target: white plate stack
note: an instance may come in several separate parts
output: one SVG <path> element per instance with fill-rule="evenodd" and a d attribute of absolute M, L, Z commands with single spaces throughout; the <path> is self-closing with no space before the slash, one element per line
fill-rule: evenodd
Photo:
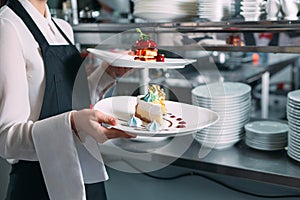
<path fill-rule="evenodd" d="M 288 126 L 288 125 L 280 122 L 272 121 L 255 121 L 247 124 L 245 126 L 246 135 L 245 142 L 248 146 L 253 148 L 255 149 L 268 151 L 281 150 L 285 148 L 287 144 Z"/>
<path fill-rule="evenodd" d="M 190 18 L 197 17 L 198 9 L 198 0 L 143 0 L 133 0 L 134 4 L 134 10 L 133 15 L 137 17 L 141 18 L 149 22 L 168 22 L 172 21 L 188 19 Z"/>
<path fill-rule="evenodd" d="M 261 0 L 245 0 L 241 1 L 241 10 L 240 14 L 244 17 L 245 21 L 256 21 L 260 20 L 261 15 L 265 13 L 265 1 Z"/>
<path fill-rule="evenodd" d="M 248 123 L 250 119 L 251 105 L 251 87 L 246 84 L 235 82 L 227 82 L 223 83 L 213 83 L 205 85 L 198 86 L 192 90 L 192 100 L 193 104 L 202 107 L 208 108 L 218 113 L 220 118 L 218 122 L 211 126 L 207 128 L 203 129 L 199 131 L 195 134 L 195 139 L 203 145 L 207 147 L 218 149 L 226 148 L 232 146 L 239 141 L 244 137 L 244 125 Z"/>
<path fill-rule="evenodd" d="M 288 155 L 292 158 L 298 161 L 300 161 L 300 110 L 300 90 L 296 90 L 288 93 L 287 110 L 287 116 L 289 129 L 288 140 Z"/>
<path fill-rule="evenodd" d="M 225 0 L 227 1 L 221 0 L 199 0 L 199 5 L 198 14 L 199 18 L 204 19 L 206 19 L 210 21 L 222 21 L 222 19 L 228 19 L 235 11 L 235 1 L 233 0 Z"/>

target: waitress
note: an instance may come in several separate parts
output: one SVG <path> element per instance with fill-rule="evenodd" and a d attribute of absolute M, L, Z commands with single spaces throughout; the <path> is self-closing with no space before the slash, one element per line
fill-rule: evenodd
<path fill-rule="evenodd" d="M 121 137 L 128 138 L 133 137 L 121 131 L 104 128 L 101 123 L 116 125 L 116 119 L 93 109 L 72 110 L 72 91 L 76 76 L 82 62 L 81 56 L 73 44 L 73 35 L 71 26 L 63 20 L 51 18 L 47 4 L 47 0 L 10 0 L 0 8 L 0 156 L 9 160 L 12 164 L 12 168 L 7 196 L 7 200 L 22 200 L 26 199 L 35 200 L 49 199 L 62 200 L 106 199 L 103 182 L 108 178 L 100 153 L 92 150 L 97 149 L 97 142 L 102 143 L 108 139 Z M 93 151 L 93 155 L 89 153 Z"/>

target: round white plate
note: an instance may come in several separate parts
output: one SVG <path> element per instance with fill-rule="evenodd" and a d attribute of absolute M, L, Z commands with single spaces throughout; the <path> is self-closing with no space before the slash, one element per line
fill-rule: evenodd
<path fill-rule="evenodd" d="M 245 110 L 245 108 L 250 108 L 251 106 L 251 101 L 249 100 L 242 103 L 231 103 L 231 104 L 226 102 L 220 103 L 208 103 L 199 101 L 192 99 L 192 101 L 194 105 L 198 105 L 202 107 L 210 108 L 216 111 L 224 112 L 227 111 L 234 111 Z"/>
<path fill-rule="evenodd" d="M 197 97 L 193 95 L 192 96 L 192 100 L 196 101 L 194 102 L 202 103 L 210 105 L 216 105 L 220 106 L 227 105 L 240 105 L 244 103 L 251 101 L 251 96 L 243 97 L 239 99 L 224 99 L 218 98 L 220 99 L 210 98 L 212 99 L 204 98 Z"/>
<path fill-rule="evenodd" d="M 149 131 L 142 127 L 128 127 L 127 122 L 135 112 L 136 98 L 138 97 L 128 96 L 116 96 L 101 100 L 95 104 L 94 109 L 98 110 L 109 115 L 113 116 L 118 119 L 118 125 L 112 127 L 138 136 L 157 137 L 176 136 L 180 136 L 190 134 L 194 131 L 202 129 L 207 127 L 217 122 L 219 118 L 217 113 L 205 108 L 203 108 L 187 104 L 170 101 L 165 101 L 166 106 L 168 114 L 164 118 L 164 123 L 158 132 L 153 132 Z M 179 121 L 184 121 L 186 123 L 183 128 L 178 128 Z M 170 117 L 172 116 L 177 116 L 174 118 Z M 177 120 L 180 118 L 182 120 Z"/>
<path fill-rule="evenodd" d="M 261 146 L 251 142 L 251 141 L 246 140 L 246 142 L 245 142 L 247 146 L 248 146 L 255 149 L 267 151 L 275 151 L 284 149 L 286 145 L 272 146 Z"/>
<path fill-rule="evenodd" d="M 112 52 L 96 49 L 92 48 L 88 48 L 87 51 L 102 59 L 110 64 L 110 65 L 115 66 L 123 67 L 136 68 L 174 68 L 172 69 L 180 68 L 184 68 L 186 64 L 187 65 L 196 62 L 196 60 L 192 59 L 181 59 L 169 58 L 165 58 L 165 62 L 156 62 L 138 61 L 134 60 L 134 56 Z"/>
<path fill-rule="evenodd" d="M 193 95 L 198 96 L 205 98 L 231 98 L 240 97 L 246 94 L 249 94 L 251 90 L 250 86 L 246 84 L 237 82 L 227 82 L 221 83 L 217 82 L 219 83 L 212 83 L 204 85 L 201 85 L 193 89 L 192 92 Z"/>
<path fill-rule="evenodd" d="M 300 102 L 300 90 L 296 90 L 288 93 L 288 98 L 296 102 Z"/>
<path fill-rule="evenodd" d="M 133 15 L 145 19 L 149 21 L 173 21 L 173 20 L 186 18 L 192 15 L 188 14 L 176 13 L 171 13 L 153 12 L 134 12 Z"/>
<path fill-rule="evenodd" d="M 294 115 L 300 116 L 300 109 L 294 108 L 291 106 L 287 106 L 287 113 L 296 114 Z"/>
<path fill-rule="evenodd" d="M 170 138 L 171 137 L 148 137 L 138 136 L 134 138 L 129 139 L 132 141 L 141 142 L 158 142 L 163 141 Z"/>
<path fill-rule="evenodd" d="M 204 146 L 211 148 L 218 149 L 223 149 L 228 148 L 232 146 L 241 140 L 241 138 L 236 139 L 231 141 L 219 142 L 210 142 L 199 140 L 195 138 L 196 140 Z"/>
<path fill-rule="evenodd" d="M 255 133 L 264 134 L 272 134 L 283 133 L 288 131 L 288 125 L 279 122 L 271 121 L 254 121 L 256 122 L 251 122 L 245 125 L 245 129 L 246 131 L 250 131 Z"/>
<path fill-rule="evenodd" d="M 300 110 L 300 108 L 299 104 L 300 102 L 296 102 L 295 102 L 290 99 L 289 99 L 287 104 L 288 106 L 289 107 Z"/>

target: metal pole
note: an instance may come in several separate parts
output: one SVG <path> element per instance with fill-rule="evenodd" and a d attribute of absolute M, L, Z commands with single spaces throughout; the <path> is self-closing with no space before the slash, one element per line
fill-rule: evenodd
<path fill-rule="evenodd" d="M 268 118 L 269 100 L 269 86 L 270 78 L 270 74 L 267 70 L 262 76 L 262 83 L 261 100 L 261 117 L 264 118 Z"/>
<path fill-rule="evenodd" d="M 140 75 L 140 81 L 141 83 L 139 91 L 141 95 L 147 94 L 149 82 L 150 82 L 149 73 L 149 69 L 147 68 L 143 68 L 142 70 L 141 68 Z"/>
<path fill-rule="evenodd" d="M 71 0 L 72 16 L 72 21 L 73 25 L 78 25 L 79 23 L 78 13 L 78 9 L 77 0 Z"/>

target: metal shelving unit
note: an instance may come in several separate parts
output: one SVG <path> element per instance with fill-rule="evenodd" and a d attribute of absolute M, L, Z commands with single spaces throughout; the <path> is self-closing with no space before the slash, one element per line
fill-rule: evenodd
<path fill-rule="evenodd" d="M 78 43 L 80 43 L 81 36 L 88 35 L 90 42 L 97 42 L 98 40 L 97 34 L 117 34 L 122 32 L 135 33 L 135 28 L 147 28 L 151 27 L 150 31 L 154 34 L 172 33 L 176 32 L 184 34 L 187 33 L 243 33 L 274 32 L 274 33 L 287 32 L 300 32 L 300 21 L 259 21 L 257 22 L 191 22 L 169 23 L 141 23 L 137 24 L 133 23 L 129 24 L 80 24 L 72 26 Z M 185 45 L 183 46 L 162 46 L 160 48 L 181 51 L 197 51 L 201 50 L 214 51 L 247 52 L 285 53 L 300 53 L 300 46 L 243 46 L 221 45 Z M 112 46 L 108 46 L 105 48 L 114 48 L 113 44 Z M 120 49 L 120 43 L 118 47 Z"/>
<path fill-rule="evenodd" d="M 159 23 L 147 23 L 115 24 L 79 24 L 75 26 L 74 25 L 75 39 L 77 35 L 77 42 L 80 42 L 80 38 L 88 39 L 90 41 L 99 44 L 99 35 L 103 34 L 107 37 L 114 34 L 125 32 L 128 34 L 136 33 L 134 28 L 149 28 L 150 34 L 157 34 L 155 35 L 170 33 L 178 33 L 182 34 L 191 33 L 222 33 L 230 35 L 230 34 L 237 33 L 241 34 L 246 33 L 273 32 L 273 33 L 288 32 L 300 32 L 300 21 L 259 21 L 251 22 L 229 21 L 227 22 L 193 22 Z M 204 51 L 238 52 L 252 52 L 275 53 L 285 53 L 299 55 L 300 57 L 300 46 L 258 46 L 250 45 L 246 46 L 220 45 L 202 45 L 195 43 L 196 44 L 176 45 L 169 46 L 163 45 L 160 46 L 161 49 L 176 53 L 179 55 L 199 55 Z M 272 74 L 272 69 L 268 68 L 263 74 L 258 74 L 261 76 L 262 92 L 261 106 L 262 108 L 262 118 L 268 118 L 268 95 L 270 74 Z M 109 44 L 102 44 L 97 46 L 104 49 L 119 48 L 128 49 L 129 45 L 127 44 L 123 44 L 119 42 L 113 45 Z M 297 76 L 299 73 L 299 66 L 297 66 L 299 62 L 297 58 L 294 58 L 293 70 Z M 298 79 L 292 76 L 293 80 L 297 80 Z M 281 69 L 287 67 L 282 65 Z"/>

